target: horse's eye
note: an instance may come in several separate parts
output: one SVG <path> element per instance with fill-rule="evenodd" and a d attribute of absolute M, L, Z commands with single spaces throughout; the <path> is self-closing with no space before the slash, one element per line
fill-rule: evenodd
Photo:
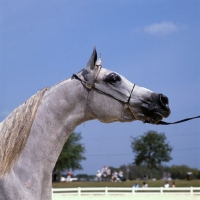
<path fill-rule="evenodd" d="M 113 73 L 109 74 L 106 78 L 106 82 L 109 82 L 110 84 L 114 84 L 120 81 L 121 81 L 121 77 L 115 73 Z"/>

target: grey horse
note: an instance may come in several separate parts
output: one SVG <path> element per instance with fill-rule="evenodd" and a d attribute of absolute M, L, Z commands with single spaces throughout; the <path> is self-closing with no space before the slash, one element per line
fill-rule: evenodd
<path fill-rule="evenodd" d="M 60 82 L 53 86 L 40 91 L 12 112 L 5 120 L 0 123 L 0 200 L 48 200 L 52 198 L 51 190 L 52 184 L 52 171 L 64 144 L 69 136 L 78 125 L 86 121 L 96 119 L 105 123 L 109 123 L 117 121 L 124 122 L 130 122 L 135 120 L 146 121 L 155 124 L 164 118 L 169 116 L 170 112 L 168 104 L 168 98 L 162 94 L 158 94 L 132 83 L 122 76 L 115 72 L 102 68 L 101 58 L 97 59 L 97 53 L 95 48 L 85 68 L 70 78 Z"/>

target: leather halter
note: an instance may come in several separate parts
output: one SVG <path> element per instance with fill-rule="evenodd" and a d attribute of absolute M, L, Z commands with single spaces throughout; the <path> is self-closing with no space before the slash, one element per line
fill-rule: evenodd
<path fill-rule="evenodd" d="M 125 109 L 125 108 L 129 108 L 129 109 L 136 120 L 140 120 L 137 115 L 136 112 L 135 114 L 131 108 L 130 103 L 131 96 L 133 92 L 135 85 L 134 83 L 128 99 L 127 101 L 123 101 L 108 93 L 103 91 L 98 88 L 95 87 L 95 82 L 97 78 L 102 66 L 100 65 L 95 65 L 99 67 L 100 67 L 96 76 L 93 84 L 88 81 L 86 81 L 80 78 L 78 75 L 74 74 L 73 73 L 72 78 L 76 78 L 77 80 L 81 81 L 83 85 L 85 85 L 87 89 L 92 90 L 90 89 L 94 89 L 110 97 L 111 97 L 116 100 L 122 103 L 124 103 L 124 111 Z M 179 121 L 173 122 L 168 122 L 160 121 L 155 125 L 168 125 L 177 124 L 191 120 L 195 119 L 200 118 L 200 116 L 196 116 L 196 117 L 187 118 Z M 150 123 L 150 121 L 146 120 L 143 121 L 143 123 Z"/>
<path fill-rule="evenodd" d="M 108 93 L 103 91 L 96 87 L 95 86 L 95 82 L 99 74 L 102 67 L 101 65 L 95 65 L 99 67 L 98 70 L 97 74 L 94 80 L 94 81 L 93 85 L 91 82 L 83 80 L 84 79 L 80 78 L 77 74 L 74 74 L 73 73 L 72 78 L 74 78 L 80 81 L 84 85 L 85 85 L 86 88 L 90 90 L 89 91 L 92 89 L 96 89 L 95 90 L 100 92 L 124 104 L 124 110 L 125 108 L 129 108 L 129 109 L 133 115 L 136 120 L 140 120 L 139 119 L 136 113 L 135 114 L 131 108 L 130 103 L 131 96 L 135 87 L 135 85 L 134 83 L 128 99 L 127 101 L 124 101 Z"/>

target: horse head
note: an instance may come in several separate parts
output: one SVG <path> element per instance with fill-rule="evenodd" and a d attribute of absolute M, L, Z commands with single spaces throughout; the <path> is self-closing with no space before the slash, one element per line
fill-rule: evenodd
<path fill-rule="evenodd" d="M 170 115 L 170 111 L 168 98 L 162 94 L 156 93 L 145 88 L 134 84 L 121 75 L 115 72 L 109 70 L 102 67 L 102 62 L 100 57 L 97 61 L 97 53 L 95 47 L 93 52 L 85 68 L 74 77 L 80 80 L 88 91 L 87 104 L 87 114 L 89 114 L 94 118 L 106 123 L 117 121 L 125 122 L 130 121 L 139 120 L 145 122 L 150 122 L 151 124 L 155 124 L 162 120 Z"/>

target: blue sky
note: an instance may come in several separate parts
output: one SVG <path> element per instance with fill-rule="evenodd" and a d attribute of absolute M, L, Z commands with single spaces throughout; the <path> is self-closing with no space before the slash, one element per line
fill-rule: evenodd
<path fill-rule="evenodd" d="M 40 89 L 52 85 L 84 68 L 95 44 L 98 52 L 102 54 L 103 67 L 118 72 L 137 85 L 165 94 L 169 97 L 169 103 L 172 113 L 166 121 L 173 121 L 188 117 L 200 115 L 200 11 L 200 0 L 194 0 L 161 0 L 117 0 L 113 1 L 99 0 L 84 0 L 76 1 L 72 0 L 40 1 L 12 1 L 0 0 L 0 89 L 1 93 L 0 104 L 0 122 L 12 111 Z M 118 167 L 123 164 L 128 164 L 133 162 L 134 155 L 131 149 L 131 137 L 137 137 L 150 130 L 165 133 L 169 144 L 173 147 L 172 160 L 166 165 L 183 164 L 200 169 L 200 124 L 198 119 L 178 125 L 164 126 L 147 125 L 140 122 L 104 124 L 97 121 L 91 121 L 79 126 L 75 131 L 81 132 L 83 137 L 82 142 L 86 149 L 87 160 L 82 163 L 83 169 L 81 173 L 95 174 L 97 170 L 103 167 L 104 165 Z"/>

